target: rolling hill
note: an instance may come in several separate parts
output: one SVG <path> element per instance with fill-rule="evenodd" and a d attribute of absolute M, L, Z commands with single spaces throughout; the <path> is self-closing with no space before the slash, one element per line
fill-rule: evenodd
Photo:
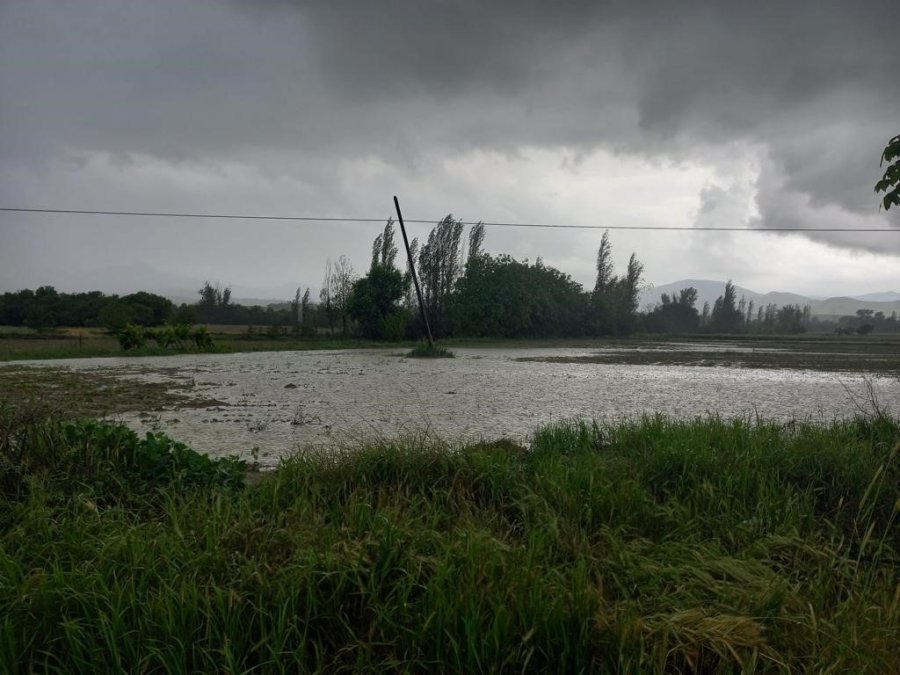
<path fill-rule="evenodd" d="M 771 303 L 780 306 L 791 304 L 803 306 L 809 305 L 813 315 L 823 317 L 837 317 L 855 314 L 858 309 L 870 309 L 876 312 L 880 311 L 889 316 L 892 312 L 900 312 L 900 293 L 891 291 L 872 293 L 857 297 L 813 297 L 787 292 L 760 293 L 735 284 L 738 299 L 745 297 L 748 301 L 752 300 L 757 307 Z M 698 291 L 697 308 L 701 309 L 704 303 L 708 301 L 711 307 L 717 298 L 724 293 L 725 281 L 689 279 L 685 279 L 654 287 L 641 293 L 639 303 L 640 310 L 645 310 L 659 303 L 662 293 L 677 294 L 682 288 L 693 287 Z"/>

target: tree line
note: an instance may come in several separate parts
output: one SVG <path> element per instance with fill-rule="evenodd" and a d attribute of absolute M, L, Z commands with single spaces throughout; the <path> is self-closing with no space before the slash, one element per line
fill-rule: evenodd
<path fill-rule="evenodd" d="M 410 246 L 431 328 L 436 337 L 550 338 L 625 335 L 636 332 L 663 333 L 783 334 L 819 330 L 897 332 L 897 316 L 888 317 L 865 310 L 834 325 L 812 317 L 809 306 L 754 306 L 754 301 L 737 297 L 734 285 L 729 281 L 716 302 L 697 308 L 697 289 L 687 287 L 672 295 L 662 294 L 660 303 L 643 313 L 638 308 L 644 267 L 633 252 L 622 272 L 615 271 L 608 231 L 602 235 L 597 252 L 595 283 L 589 290 L 560 270 L 537 261 L 520 261 L 506 254 L 492 255 L 484 251 L 485 227 L 479 223 L 466 230 L 463 222 L 449 215 L 436 224 L 423 243 L 414 238 Z M 60 326 L 102 326 L 119 333 L 128 325 L 158 326 L 196 323 L 246 325 L 248 334 L 289 335 L 307 338 L 325 333 L 394 341 L 421 337 L 424 332 L 407 256 L 400 254 L 391 218 L 373 242 L 367 273 L 359 275 L 346 255 L 327 262 L 317 302 L 312 298 L 312 288 L 298 288 L 292 301 L 265 307 L 233 303 L 230 288 L 204 282 L 197 303 L 178 306 L 162 296 L 144 292 L 121 296 L 99 293 L 59 293 L 50 286 L 0 295 L 0 324 L 44 329 Z"/>
<path fill-rule="evenodd" d="M 587 291 L 567 274 L 544 264 L 540 258 L 534 262 L 519 261 L 506 254 L 492 255 L 484 251 L 485 225 L 473 225 L 466 237 L 463 223 L 449 214 L 432 229 L 424 243 L 414 239 L 410 246 L 419 276 L 424 306 L 435 337 L 463 336 L 517 338 L 566 337 L 631 333 L 638 325 L 638 298 L 643 267 L 633 254 L 623 275 L 615 275 L 608 235 L 604 234 L 597 257 L 598 275 L 594 290 Z M 398 268 L 393 221 L 389 221 L 373 243 L 369 272 L 348 284 L 346 303 L 336 310 L 357 327 L 362 336 L 373 339 L 397 339 L 424 334 L 408 262 Z M 326 275 L 322 301 L 328 305 L 327 289 L 334 287 Z"/>

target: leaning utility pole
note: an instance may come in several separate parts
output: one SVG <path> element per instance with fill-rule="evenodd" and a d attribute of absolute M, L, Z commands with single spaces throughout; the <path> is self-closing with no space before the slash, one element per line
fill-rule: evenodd
<path fill-rule="evenodd" d="M 417 276 L 413 259 L 409 244 L 405 227 L 398 200 L 395 195 L 393 198 L 407 255 L 409 268 L 417 295 L 420 311 L 426 330 L 429 346 L 434 347 L 433 339 L 425 307 L 421 290 Z"/>

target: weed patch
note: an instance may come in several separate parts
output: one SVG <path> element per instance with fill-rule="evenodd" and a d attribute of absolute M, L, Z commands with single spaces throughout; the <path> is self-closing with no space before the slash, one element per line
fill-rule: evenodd
<path fill-rule="evenodd" d="M 452 358 L 456 355 L 451 351 L 439 345 L 433 345 L 426 342 L 419 342 L 413 349 L 406 353 L 407 358 Z"/>

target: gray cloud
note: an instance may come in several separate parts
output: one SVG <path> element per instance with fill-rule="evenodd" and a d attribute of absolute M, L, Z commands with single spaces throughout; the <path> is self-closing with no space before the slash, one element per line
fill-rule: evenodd
<path fill-rule="evenodd" d="M 90 170 L 101 156 L 127 174 L 156 160 L 168 162 L 176 173 L 196 165 L 226 181 L 245 167 L 297 191 L 280 205 L 335 213 L 372 200 L 353 181 L 346 164 L 371 159 L 388 164 L 387 175 L 413 183 L 427 171 L 437 180 L 448 177 L 434 166 L 442 158 L 489 151 L 513 158 L 526 148 L 561 149 L 577 158 L 600 149 L 657 162 L 704 164 L 728 180 L 734 163 L 757 160 L 755 201 L 758 215 L 743 220 L 752 226 L 897 226 L 894 214 L 879 213 L 873 191 L 880 148 L 898 131 L 900 44 L 896 38 L 900 4 L 893 2 L 628 3 L 476 2 L 238 2 L 234 0 L 197 0 L 191 3 L 92 0 L 75 5 L 39 0 L 9 0 L 0 9 L 0 198 L 5 202 L 38 198 L 40 205 L 86 206 L 183 205 L 222 210 L 201 201 L 204 191 L 171 190 L 176 196 L 166 201 L 163 182 L 115 187 L 112 181 L 92 187 L 64 179 Z M 490 202 L 447 183 L 418 205 L 431 216 Z M 900 239 L 809 234 L 836 247 L 900 253 Z M 717 186 L 707 186 L 699 220 L 734 225 L 741 208 L 706 210 Z M 265 208 L 268 191 L 259 184 L 256 192 L 228 203 L 233 209 Z M 462 196 L 464 204 L 445 204 L 441 196 Z M 90 175 L 113 181 L 106 169 Z"/>

